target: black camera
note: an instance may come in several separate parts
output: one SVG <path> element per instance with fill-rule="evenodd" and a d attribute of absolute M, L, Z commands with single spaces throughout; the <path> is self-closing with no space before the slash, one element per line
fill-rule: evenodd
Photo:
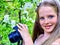
<path fill-rule="evenodd" d="M 16 31 L 10 33 L 8 36 L 11 43 L 14 43 L 19 41 L 22 40 L 21 34 L 19 33 L 18 28 L 17 26 L 16 26 L 12 28 Z"/>

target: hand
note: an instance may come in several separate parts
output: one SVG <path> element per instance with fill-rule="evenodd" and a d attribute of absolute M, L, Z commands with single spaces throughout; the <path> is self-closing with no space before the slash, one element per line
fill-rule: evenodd
<path fill-rule="evenodd" d="M 30 37 L 27 26 L 24 24 L 19 23 L 18 25 L 17 23 L 18 29 L 18 30 L 20 33 L 23 39 L 24 40 L 25 40 L 29 37 Z"/>
<path fill-rule="evenodd" d="M 19 23 L 18 25 L 17 23 L 18 29 L 18 30 L 20 33 L 23 39 L 24 44 L 27 45 L 33 45 L 33 42 L 31 37 L 28 31 L 28 29 L 26 25 L 24 24 Z"/>

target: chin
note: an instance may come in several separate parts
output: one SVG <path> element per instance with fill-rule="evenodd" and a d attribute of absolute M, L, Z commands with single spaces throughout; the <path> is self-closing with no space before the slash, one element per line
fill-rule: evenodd
<path fill-rule="evenodd" d="M 46 29 L 45 31 L 49 33 L 53 32 L 53 29 Z"/>

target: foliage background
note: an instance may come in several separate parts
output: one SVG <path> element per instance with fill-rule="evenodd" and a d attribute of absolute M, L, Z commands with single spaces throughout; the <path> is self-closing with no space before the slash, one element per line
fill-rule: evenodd
<path fill-rule="evenodd" d="M 36 4 L 37 6 L 40 1 L 41 0 L 0 0 L 0 44 L 3 45 L 17 45 L 17 41 L 16 43 L 11 43 L 8 38 L 8 34 L 14 31 L 12 27 L 19 23 L 21 19 L 21 23 L 26 24 L 28 26 L 29 32 L 32 36 L 33 31 L 32 33 L 33 29 L 34 23 L 36 15 L 35 11 L 36 7 Z M 21 17 L 21 18 L 18 17 L 22 16 Z M 19 14 L 20 12 L 20 16 Z M 6 16 L 7 15 L 9 16 Z M 5 17 L 6 17 L 6 18 L 5 19 Z"/>

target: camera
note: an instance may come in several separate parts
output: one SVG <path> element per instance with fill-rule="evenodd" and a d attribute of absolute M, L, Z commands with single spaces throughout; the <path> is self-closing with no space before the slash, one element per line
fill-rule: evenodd
<path fill-rule="evenodd" d="M 12 28 L 16 31 L 10 33 L 8 36 L 9 39 L 11 43 L 14 43 L 19 41 L 22 40 L 21 34 L 19 33 L 18 28 L 16 25 L 15 27 Z"/>

